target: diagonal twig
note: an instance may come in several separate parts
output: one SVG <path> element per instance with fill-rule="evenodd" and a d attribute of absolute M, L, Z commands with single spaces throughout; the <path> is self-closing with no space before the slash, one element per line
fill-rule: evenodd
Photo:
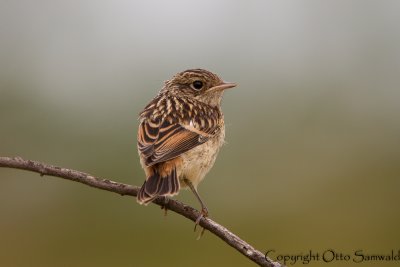
<path fill-rule="evenodd" d="M 106 179 L 99 178 L 86 173 L 70 169 L 54 166 L 31 160 L 25 160 L 19 157 L 0 157 L 0 167 L 4 167 L 18 169 L 26 170 L 39 173 L 41 175 L 53 176 L 77 182 L 96 188 L 124 195 L 137 196 L 139 187 L 116 182 Z M 274 262 L 270 259 L 265 257 L 265 255 L 253 247 L 223 226 L 208 218 L 202 218 L 199 224 L 212 233 L 252 261 L 261 266 L 274 267 L 278 267 L 282 266 L 279 262 Z M 164 198 L 157 198 L 152 202 L 158 205 L 166 208 L 194 221 L 199 217 L 200 213 L 195 209 L 178 201 L 171 199 L 166 203 Z"/>

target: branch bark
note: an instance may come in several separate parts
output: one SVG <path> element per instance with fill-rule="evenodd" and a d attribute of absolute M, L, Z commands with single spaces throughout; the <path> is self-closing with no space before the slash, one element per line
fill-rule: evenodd
<path fill-rule="evenodd" d="M 116 182 L 106 179 L 99 178 L 86 173 L 70 169 L 54 166 L 31 160 L 25 160 L 19 157 L 0 157 L 0 167 L 19 169 L 35 172 L 41 175 L 53 176 L 77 182 L 96 188 L 120 194 L 121 195 L 127 195 L 136 197 L 139 190 L 139 187 Z M 209 218 L 202 218 L 199 224 L 212 233 L 252 261 L 256 263 L 260 266 L 274 267 L 278 267 L 282 266 L 279 262 L 274 262 L 263 254 L 223 226 L 214 221 Z M 176 200 L 170 199 L 166 204 L 163 198 L 158 198 L 152 202 L 160 206 L 165 207 L 169 210 L 173 211 L 193 221 L 197 219 L 200 214 L 197 210 Z"/>

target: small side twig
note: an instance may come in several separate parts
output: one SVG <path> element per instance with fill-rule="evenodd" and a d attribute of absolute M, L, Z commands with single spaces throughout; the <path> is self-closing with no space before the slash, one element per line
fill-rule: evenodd
<path fill-rule="evenodd" d="M 25 160 L 19 157 L 0 157 L 0 167 L 4 167 L 18 169 L 26 170 L 39 173 L 41 176 L 45 175 L 58 177 L 77 182 L 96 188 L 124 195 L 137 196 L 139 189 L 138 187 L 96 177 L 89 174 L 74 170 L 45 164 L 40 162 L 29 160 Z M 265 255 L 253 247 L 223 226 L 208 218 L 202 218 L 199 224 L 212 233 L 252 261 L 261 266 L 274 267 L 278 267 L 282 266 L 281 264 L 265 257 Z M 200 214 L 197 210 L 176 200 L 171 199 L 166 203 L 164 198 L 158 198 L 152 202 L 166 208 L 179 214 L 193 221 L 196 221 Z"/>

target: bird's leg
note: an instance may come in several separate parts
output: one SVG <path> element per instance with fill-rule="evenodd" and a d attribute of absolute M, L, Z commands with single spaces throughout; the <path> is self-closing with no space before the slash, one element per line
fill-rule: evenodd
<path fill-rule="evenodd" d="M 195 224 L 194 231 L 196 231 L 196 228 L 202 218 L 208 216 L 208 210 L 206 206 L 200 197 L 196 189 L 193 185 L 191 181 L 187 179 L 184 179 L 185 182 L 194 194 L 200 203 L 201 205 L 201 212 L 200 216 L 196 219 Z M 205 228 L 203 228 L 201 233 L 199 237 L 201 237 L 203 234 L 205 230 Z"/>
<path fill-rule="evenodd" d="M 167 212 L 168 210 L 167 205 L 169 201 L 169 198 L 166 196 L 162 197 L 164 198 L 164 205 L 161 206 L 161 209 L 164 209 L 164 216 L 167 216 Z"/>

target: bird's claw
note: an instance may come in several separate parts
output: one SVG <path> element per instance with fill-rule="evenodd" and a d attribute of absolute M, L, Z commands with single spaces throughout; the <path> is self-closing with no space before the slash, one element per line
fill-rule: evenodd
<path fill-rule="evenodd" d="M 194 230 L 195 232 L 197 228 L 197 224 L 198 226 L 202 218 L 208 217 L 208 210 L 206 208 L 202 208 L 200 215 L 198 217 L 195 222 Z M 202 237 L 205 231 L 205 229 L 203 226 L 202 229 L 198 238 L 199 240 Z"/>

